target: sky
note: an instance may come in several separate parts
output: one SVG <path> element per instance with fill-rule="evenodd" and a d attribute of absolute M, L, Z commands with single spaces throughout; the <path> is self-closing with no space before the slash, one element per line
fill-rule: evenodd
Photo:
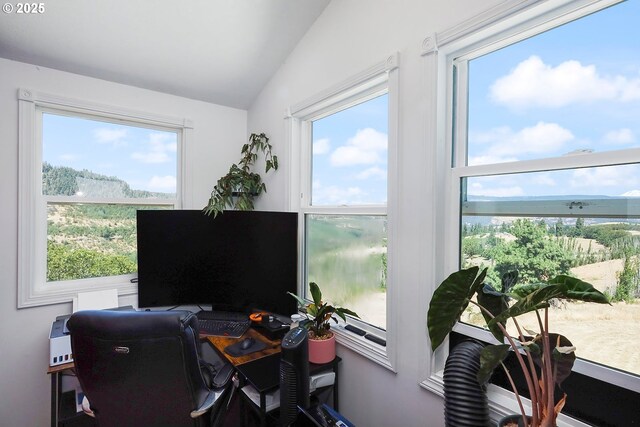
<path fill-rule="evenodd" d="M 388 96 L 386 94 L 365 102 L 313 122 L 312 175 L 312 205 L 356 205 L 387 204 L 387 182 Z"/>
<path fill-rule="evenodd" d="M 640 11 L 640 0 L 630 0 L 470 61 L 469 67 L 469 119 L 468 164 L 473 165 L 574 155 L 584 152 L 599 152 L 640 147 Z M 575 194 L 640 197 L 640 169 L 637 165 L 585 169 L 469 179 L 468 190 L 470 195 L 501 197 Z"/>
<path fill-rule="evenodd" d="M 56 166 L 64 166 L 79 170 L 85 169 L 103 175 L 116 177 L 127 182 L 132 189 L 157 192 L 176 193 L 177 157 L 177 133 L 162 130 L 138 127 L 74 117 L 43 113 L 43 161 Z"/>

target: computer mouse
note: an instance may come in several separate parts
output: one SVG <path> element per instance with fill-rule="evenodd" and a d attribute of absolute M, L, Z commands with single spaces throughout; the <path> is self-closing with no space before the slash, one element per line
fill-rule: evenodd
<path fill-rule="evenodd" d="M 248 349 L 249 348 L 255 343 L 255 339 L 251 337 L 249 337 L 241 341 L 240 348 L 244 350 Z"/>

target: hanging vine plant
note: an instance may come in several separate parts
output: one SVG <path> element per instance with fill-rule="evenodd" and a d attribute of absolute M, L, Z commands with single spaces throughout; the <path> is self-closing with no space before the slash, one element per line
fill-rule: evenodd
<path fill-rule="evenodd" d="M 266 186 L 260 175 L 252 170 L 260 152 L 264 153 L 266 165 L 265 172 L 278 169 L 278 161 L 277 156 L 272 154 L 272 146 L 269 142 L 269 138 L 264 133 L 258 134 L 253 133 L 249 138 L 249 143 L 244 144 L 241 151 L 241 158 L 238 164 L 232 164 L 227 174 L 219 178 L 213 189 L 207 205 L 203 210 L 206 214 L 216 216 L 227 208 L 239 210 L 254 210 L 254 198 L 266 191 Z"/>

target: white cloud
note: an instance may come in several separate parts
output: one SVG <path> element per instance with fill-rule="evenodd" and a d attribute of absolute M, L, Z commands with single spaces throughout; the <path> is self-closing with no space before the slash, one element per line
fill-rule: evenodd
<path fill-rule="evenodd" d="M 313 155 L 318 155 L 325 154 L 329 152 L 331 146 L 330 141 L 328 138 L 322 138 L 315 141 L 314 140 L 313 147 Z"/>
<path fill-rule="evenodd" d="M 145 144 L 147 150 L 132 153 L 131 157 L 143 163 L 164 163 L 169 161 L 173 158 L 169 155 L 177 151 L 177 144 L 174 134 L 166 133 L 149 133 L 149 139 Z"/>
<path fill-rule="evenodd" d="M 495 102 L 515 108 L 538 107 L 561 107 L 576 103 L 606 100 L 626 102 L 640 100 L 640 77 L 630 78 L 621 75 L 611 76 L 603 76 L 599 75 L 595 65 L 582 65 L 579 61 L 571 60 L 562 63 L 555 67 L 545 64 L 540 57 L 534 55 L 518 64 L 509 74 L 496 80 L 490 89 L 490 98 Z"/>
<path fill-rule="evenodd" d="M 330 159 L 332 166 L 348 166 L 368 164 L 377 164 L 383 162 L 382 154 L 387 148 L 387 135 L 371 128 L 366 128 L 357 131 L 353 137 L 349 138 L 346 144 L 337 148 L 332 154 Z"/>
<path fill-rule="evenodd" d="M 621 129 L 613 130 L 608 132 L 604 135 L 604 139 L 607 143 L 619 145 L 631 144 L 635 142 L 636 140 L 635 136 L 632 130 L 627 128 L 623 128 Z"/>
<path fill-rule="evenodd" d="M 153 176 L 149 182 L 147 187 L 152 191 L 175 191 L 177 185 L 176 176 L 166 175 L 168 176 Z"/>
<path fill-rule="evenodd" d="M 543 174 L 535 174 L 532 179 L 531 182 L 535 184 L 551 187 L 552 187 L 556 186 L 556 182 L 549 174 L 545 173 Z"/>
<path fill-rule="evenodd" d="M 107 144 L 111 144 L 114 146 L 123 146 L 128 143 L 124 140 L 127 136 L 127 130 L 120 128 L 98 128 L 93 131 L 94 138 L 100 143 Z"/>
<path fill-rule="evenodd" d="M 344 188 L 336 186 L 332 186 L 324 187 L 320 186 L 316 187 L 314 184 L 313 199 L 313 204 L 330 205 L 351 205 L 360 203 L 366 194 L 360 187 L 350 187 Z"/>
<path fill-rule="evenodd" d="M 488 146 L 485 152 L 469 159 L 469 164 L 474 165 L 507 162 L 518 160 L 521 155 L 533 154 L 540 155 L 554 153 L 561 149 L 564 144 L 574 139 L 574 135 L 568 130 L 555 123 L 538 122 L 536 125 L 522 129 L 516 132 L 512 131 L 508 126 L 496 128 L 489 131 L 470 135 L 470 146 L 477 146 L 477 144 L 487 144 Z"/>
<path fill-rule="evenodd" d="M 601 189 L 608 187 L 618 187 L 622 185 L 633 187 L 640 183 L 637 178 L 637 166 L 632 169 L 628 166 L 626 167 L 605 167 L 578 169 L 572 172 L 569 183 L 572 188 L 586 188 L 590 189 L 592 193 L 602 191 Z"/>
<path fill-rule="evenodd" d="M 371 178 L 376 179 L 385 179 L 387 176 L 387 171 L 381 168 L 375 166 L 364 170 L 360 172 L 355 175 L 355 179 L 362 180 L 366 180 Z"/>
<path fill-rule="evenodd" d="M 524 191 L 520 186 L 516 186 L 495 188 L 486 188 L 481 184 L 476 182 L 472 184 L 467 188 L 468 194 L 474 196 L 497 197 L 505 197 L 524 196 Z"/>

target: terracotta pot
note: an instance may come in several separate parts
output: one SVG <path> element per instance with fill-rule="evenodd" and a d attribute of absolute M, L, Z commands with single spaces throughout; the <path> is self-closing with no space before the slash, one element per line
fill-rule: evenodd
<path fill-rule="evenodd" d="M 309 362 L 317 364 L 324 364 L 333 361 L 336 355 L 336 349 L 335 351 L 336 344 L 335 335 L 331 332 L 331 337 L 327 339 L 321 340 L 313 339 L 309 338 L 308 342 L 309 354 Z"/>
<path fill-rule="evenodd" d="M 522 415 L 509 415 L 502 418 L 498 421 L 497 427 L 513 426 L 517 425 L 519 427 L 523 427 L 524 425 L 522 417 Z M 530 417 L 526 417 L 529 419 L 530 421 Z"/>

